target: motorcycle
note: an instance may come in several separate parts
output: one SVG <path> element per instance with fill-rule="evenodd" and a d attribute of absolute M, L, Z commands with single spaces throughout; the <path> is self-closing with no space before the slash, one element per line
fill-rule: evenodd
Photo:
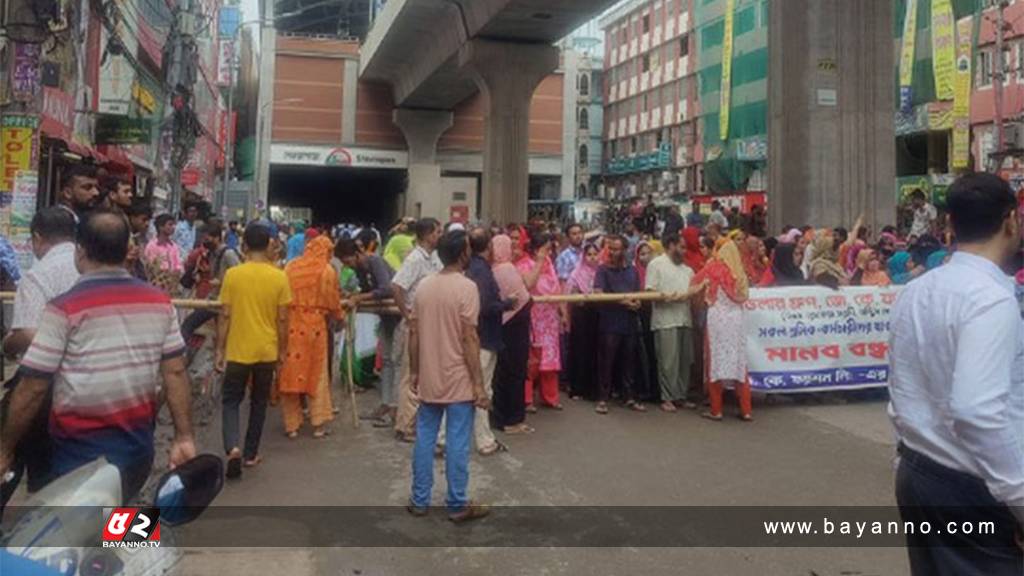
<path fill-rule="evenodd" d="M 214 455 L 201 455 L 162 475 L 157 485 L 153 505 L 149 508 L 122 508 L 120 471 L 104 459 L 99 459 L 55 480 L 11 512 L 18 517 L 10 531 L 0 537 L 0 565 L 5 576 L 56 574 L 67 576 L 143 576 L 172 574 L 178 572 L 184 551 L 174 546 L 174 528 L 195 520 L 212 502 L 223 487 L 223 461 Z"/>

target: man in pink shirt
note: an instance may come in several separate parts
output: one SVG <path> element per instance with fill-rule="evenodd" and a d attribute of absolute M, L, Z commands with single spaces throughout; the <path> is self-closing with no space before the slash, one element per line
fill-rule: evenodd
<path fill-rule="evenodd" d="M 176 273 L 180 275 L 185 271 L 181 260 L 179 247 L 171 238 L 175 230 L 176 224 L 174 218 L 169 214 L 161 214 L 156 218 L 155 225 L 157 237 L 149 241 L 145 248 L 144 259 L 148 262 L 156 262 L 162 270 Z"/>
<path fill-rule="evenodd" d="M 409 330 L 409 367 L 413 391 L 420 399 L 413 462 L 413 484 L 409 512 L 416 516 L 424 516 L 428 511 L 433 484 L 434 449 L 442 419 L 446 419 L 446 452 L 447 504 L 450 520 L 457 523 L 484 517 L 489 513 L 488 507 L 470 502 L 466 494 L 469 476 L 469 459 L 476 408 L 489 409 L 490 401 L 484 389 L 479 353 L 480 347 L 477 325 L 480 307 L 479 292 L 475 283 L 462 274 L 470 259 L 468 236 L 464 231 L 453 231 L 442 237 L 436 250 L 444 267 L 442 271 L 423 280 L 414 299 Z"/>

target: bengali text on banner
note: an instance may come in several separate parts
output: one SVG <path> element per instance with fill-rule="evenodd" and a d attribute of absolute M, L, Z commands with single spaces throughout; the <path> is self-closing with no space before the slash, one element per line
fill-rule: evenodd
<path fill-rule="evenodd" d="M 852 287 L 836 291 L 822 287 L 753 289 L 746 305 L 746 346 L 750 382 L 755 390 L 772 393 L 783 393 L 882 387 L 888 385 L 889 357 L 890 313 L 900 288 Z"/>

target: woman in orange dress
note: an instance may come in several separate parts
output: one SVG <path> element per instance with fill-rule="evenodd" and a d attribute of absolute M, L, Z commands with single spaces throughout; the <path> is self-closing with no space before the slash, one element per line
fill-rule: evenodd
<path fill-rule="evenodd" d="M 289 306 L 287 351 L 279 377 L 279 387 L 285 430 L 289 438 L 295 439 L 303 422 L 302 397 L 306 395 L 311 423 L 314 428 L 314 437 L 321 438 L 328 434 L 324 426 L 334 418 L 328 383 L 328 319 L 343 320 L 339 279 L 330 263 L 333 247 L 329 239 L 321 236 L 310 241 L 305 248 L 304 254 L 287 265 L 284 271 L 288 277 L 293 298 Z"/>

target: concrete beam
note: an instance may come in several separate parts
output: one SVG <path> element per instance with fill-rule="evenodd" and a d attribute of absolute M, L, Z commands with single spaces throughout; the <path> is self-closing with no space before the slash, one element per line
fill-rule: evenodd
<path fill-rule="evenodd" d="M 474 40 L 460 49 L 458 65 L 472 76 L 484 97 L 485 105 L 485 134 L 483 184 L 481 215 L 484 221 L 493 220 L 504 223 L 526 221 L 529 180 L 529 114 L 533 94 L 540 82 L 559 65 L 559 50 L 550 45 L 505 43 L 483 40 Z"/>
<path fill-rule="evenodd" d="M 440 138 L 453 124 L 454 114 L 448 111 L 420 110 L 399 108 L 393 111 L 393 122 L 402 131 L 407 143 L 409 159 L 407 187 L 404 196 L 399 203 L 402 214 L 418 218 L 425 217 L 442 218 L 444 206 L 442 201 L 441 168 L 437 160 L 437 144 Z"/>
<path fill-rule="evenodd" d="M 895 112 L 894 59 L 891 36 L 893 11 L 891 0 L 788 0 L 770 3 L 769 48 L 769 133 L 770 225 L 776 231 L 783 225 L 850 226 L 860 213 L 875 230 L 895 220 L 895 139 L 893 117 Z"/>

